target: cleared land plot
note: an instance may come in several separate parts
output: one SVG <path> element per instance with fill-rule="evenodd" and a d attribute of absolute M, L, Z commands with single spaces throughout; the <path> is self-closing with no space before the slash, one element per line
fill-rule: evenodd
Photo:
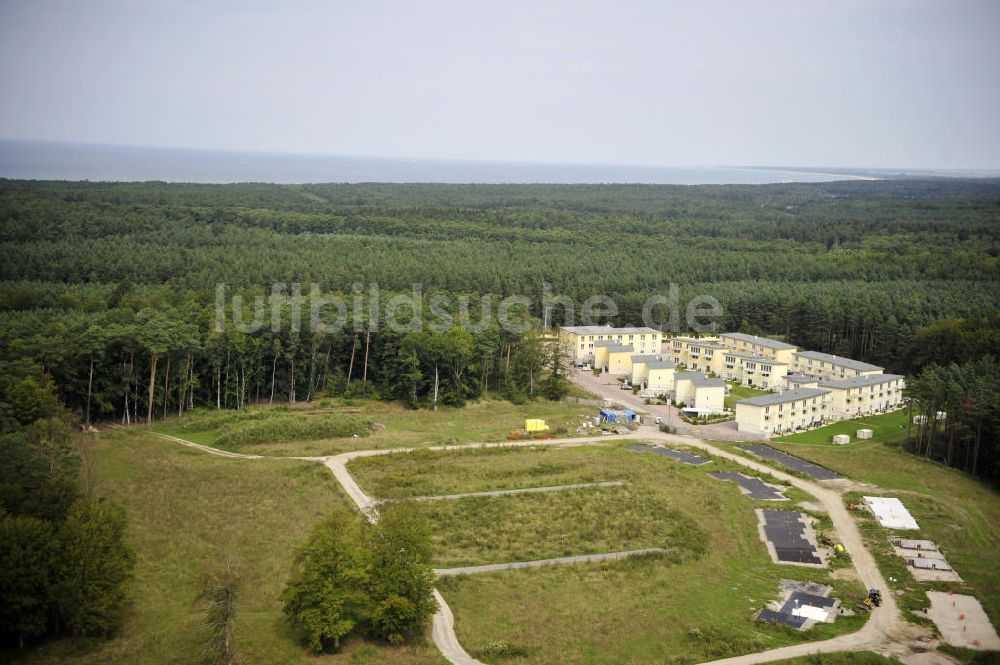
<path fill-rule="evenodd" d="M 931 604 L 927 614 L 937 626 L 946 642 L 954 646 L 972 649 L 1000 651 L 1000 638 L 977 599 L 971 596 L 933 591 L 927 593 Z"/>
<path fill-rule="evenodd" d="M 761 444 L 739 446 L 744 451 L 749 452 L 759 457 L 776 462 L 794 471 L 805 474 L 817 480 L 836 480 L 844 478 L 840 474 L 803 459 Z"/>
<path fill-rule="evenodd" d="M 755 500 L 772 501 L 783 501 L 787 500 L 780 488 L 777 488 L 764 482 L 758 478 L 753 477 L 749 477 L 739 472 L 712 472 L 709 475 L 718 480 L 735 482 L 748 497 Z"/>
<path fill-rule="evenodd" d="M 689 452 L 676 450 L 659 446 L 654 447 L 637 444 L 633 444 L 626 447 L 630 451 L 643 453 L 647 452 L 679 460 L 685 463 L 696 466 L 709 463 L 711 460 Z"/>
<path fill-rule="evenodd" d="M 586 416 L 593 416 L 594 408 L 586 406 L 538 399 L 521 406 L 498 400 L 485 400 L 469 403 L 466 407 L 412 410 L 398 404 L 371 400 L 330 398 L 291 406 L 252 408 L 242 412 L 201 410 L 182 419 L 168 418 L 157 425 L 156 430 L 208 445 L 219 446 L 246 453 L 277 456 L 312 456 L 331 455 L 347 451 L 404 447 L 423 447 L 435 445 L 504 440 L 513 430 L 523 428 L 526 418 L 545 419 L 553 432 L 561 431 L 574 432 Z M 244 442 L 230 430 L 241 429 L 246 421 L 280 418 L 289 415 L 318 420 L 327 417 L 347 417 L 376 423 L 385 427 L 361 433 L 367 435 L 354 439 L 351 435 L 328 437 L 297 437 L 293 440 L 284 440 L 280 429 L 259 442 Z"/>
<path fill-rule="evenodd" d="M 611 448 L 588 446 L 565 448 L 539 447 L 472 449 L 449 451 L 416 451 L 411 453 L 376 456 L 357 459 L 348 464 L 351 474 L 368 495 L 380 499 L 398 499 L 584 483 L 615 481 L 628 481 L 637 468 L 623 455 L 594 454 L 594 450 L 607 450 Z"/>
<path fill-rule="evenodd" d="M 521 561 L 649 548 L 663 548 L 679 559 L 698 555 L 703 548 L 704 528 L 676 507 L 676 499 L 645 484 L 641 483 L 611 488 L 595 488 L 581 491 L 477 497 L 456 501 L 430 502 L 422 505 L 432 522 L 436 567 L 452 567 Z"/>
<path fill-rule="evenodd" d="M 205 566 L 231 559 L 240 567 L 244 584 L 237 601 L 236 643 L 247 663 L 296 664 L 357 663 L 407 665 L 441 665 L 445 663 L 431 643 L 397 648 L 351 639 L 340 655 L 316 656 L 298 642 L 286 623 L 279 596 L 292 570 L 292 554 L 333 505 L 348 502 L 330 472 L 321 465 L 300 461 L 223 459 L 170 442 L 137 429 L 102 433 L 95 447 L 95 492 L 121 501 L 129 511 L 128 540 L 137 553 L 136 579 L 130 591 L 131 607 L 121 634 L 107 641 L 62 640 L 44 644 L 17 661 L 26 664 L 94 665 L 110 663 L 187 665 L 199 662 L 207 632 L 203 616 L 194 601 Z"/>

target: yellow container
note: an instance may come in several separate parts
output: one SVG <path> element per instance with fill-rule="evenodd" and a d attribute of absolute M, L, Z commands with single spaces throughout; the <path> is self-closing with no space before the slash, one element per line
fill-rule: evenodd
<path fill-rule="evenodd" d="M 526 419 L 525 424 L 525 431 L 529 433 L 547 431 L 549 428 L 543 419 Z"/>

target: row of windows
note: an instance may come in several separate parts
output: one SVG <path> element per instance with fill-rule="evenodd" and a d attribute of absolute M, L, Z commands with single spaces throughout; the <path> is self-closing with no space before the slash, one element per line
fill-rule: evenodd
<path fill-rule="evenodd" d="M 627 336 L 627 340 L 633 340 L 636 336 L 633 334 L 620 334 L 616 335 L 607 335 L 608 340 L 615 338 L 620 341 Z M 601 341 L 605 339 L 605 335 L 598 335 L 596 340 Z M 648 334 L 640 334 L 639 337 L 641 340 L 645 340 Z M 586 338 L 590 341 L 594 341 L 596 336 L 591 335 Z M 654 342 L 658 337 L 658 335 L 651 335 L 651 338 Z"/>

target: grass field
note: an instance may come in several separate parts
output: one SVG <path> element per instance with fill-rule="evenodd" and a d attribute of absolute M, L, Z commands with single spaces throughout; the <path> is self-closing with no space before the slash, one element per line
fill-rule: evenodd
<path fill-rule="evenodd" d="M 277 441 L 220 446 L 232 450 L 272 456 L 319 456 L 336 454 L 352 450 L 400 447 L 420 447 L 432 445 L 504 440 L 513 430 L 523 428 L 526 417 L 545 419 L 553 431 L 573 433 L 585 417 L 594 415 L 594 407 L 567 403 L 539 400 L 523 405 L 497 400 L 486 400 L 470 403 L 464 408 L 449 408 L 410 410 L 398 404 L 367 400 L 326 399 L 282 408 L 281 413 L 309 418 L 326 414 L 344 414 L 385 426 L 359 439 L 348 437 L 309 440 Z M 204 428 L 198 421 L 218 419 L 218 411 L 201 410 L 195 414 L 179 419 L 172 417 L 157 424 L 156 430 L 208 445 L 220 445 L 221 427 Z M 264 407 L 234 414 L 234 418 L 253 418 L 255 414 L 277 410 Z"/>
<path fill-rule="evenodd" d="M 744 386 L 734 382 L 726 382 L 730 389 L 730 393 L 725 397 L 724 404 L 725 408 L 730 409 L 735 409 L 735 403 L 739 400 L 757 396 L 769 394 L 768 391 L 760 390 Z"/>
<path fill-rule="evenodd" d="M 204 633 L 195 600 L 199 576 L 207 564 L 230 557 L 243 570 L 244 586 L 238 605 L 237 641 L 248 663 L 288 664 L 301 663 L 350 663 L 424 665 L 445 663 L 431 644 L 414 647 L 377 646 L 355 639 L 340 655 L 316 657 L 296 642 L 284 619 L 278 597 L 291 570 L 292 552 L 333 504 L 347 502 L 329 471 L 318 464 L 280 460 L 247 461 L 217 458 L 143 433 L 138 428 L 102 434 L 96 450 L 96 493 L 116 498 L 127 506 L 130 518 L 128 537 L 137 554 L 136 579 L 131 591 L 132 607 L 121 636 L 94 644 L 66 639 L 28 653 L 20 662 L 72 664 L 127 663 L 134 665 L 197 662 Z"/>
<path fill-rule="evenodd" d="M 791 435 L 776 438 L 771 441 L 779 442 L 821 445 L 832 445 L 832 436 L 840 434 L 849 434 L 852 443 L 864 443 L 855 437 L 857 430 L 864 428 L 873 429 L 873 439 L 884 439 L 898 434 L 905 431 L 907 422 L 907 410 L 903 409 L 889 413 L 838 422 L 824 427 Z"/>
<path fill-rule="evenodd" d="M 592 445 L 567 447 L 541 446 L 533 447 L 474 449 L 451 451 L 418 450 L 411 453 L 360 458 L 350 462 L 349 469 L 366 493 L 376 498 L 391 499 L 605 481 L 634 481 L 642 478 L 649 468 L 636 464 L 636 453 L 623 449 L 633 441 L 595 441 Z M 760 475 L 728 461 L 716 459 L 712 465 L 701 467 L 700 471 L 737 470 L 749 475 Z M 765 480 L 786 487 L 786 494 L 794 501 L 806 500 L 808 495 L 768 475 Z M 694 474 L 697 469 L 677 462 L 677 472 Z M 652 467 L 658 475 L 663 469 L 657 465 Z M 683 445 L 673 447 L 684 451 Z M 692 451 L 704 456 L 703 451 Z"/>
<path fill-rule="evenodd" d="M 676 507 L 666 494 L 632 483 L 623 487 L 591 488 L 566 491 L 431 502 L 422 505 L 432 522 L 436 567 L 451 567 L 520 561 L 656 547 L 670 550 L 670 555 L 680 558 L 700 555 L 706 534 L 696 521 Z"/>
<path fill-rule="evenodd" d="M 591 478 L 628 480 L 626 487 L 437 502 L 423 505 L 432 513 L 439 550 L 437 565 L 477 564 L 664 545 L 678 547 L 686 556 L 442 578 L 439 587 L 455 613 L 460 640 L 471 653 L 487 662 L 546 663 L 696 662 L 713 657 L 826 637 L 858 628 L 864 618 L 853 618 L 803 634 L 754 622 L 752 614 L 775 595 L 780 577 L 832 581 L 828 571 L 773 565 L 758 537 L 752 502 L 740 493 L 735 484 L 713 480 L 705 471 L 736 468 L 718 460 L 706 467 L 692 467 L 654 455 L 629 452 L 618 444 L 585 447 L 478 451 L 453 455 L 425 452 L 357 461 L 350 466 L 368 490 L 389 484 L 385 477 L 413 477 L 402 495 L 419 495 L 576 482 Z M 848 598 L 863 591 L 857 582 L 834 580 L 838 590 Z M 791 492 L 796 501 L 808 496 Z"/>
<path fill-rule="evenodd" d="M 1000 492 L 956 470 L 912 455 L 901 449 L 907 434 L 892 423 L 892 417 L 905 419 L 905 411 L 881 416 L 881 432 L 891 432 L 876 439 L 839 446 L 772 441 L 773 446 L 826 466 L 856 481 L 877 484 L 888 495 L 901 499 L 921 526 L 920 536 L 935 541 L 944 551 L 953 567 L 965 581 L 965 585 L 954 585 L 955 589 L 978 596 L 995 626 L 1000 627 L 1000 571 L 997 554 L 1000 549 Z M 916 584 L 904 570 L 900 577 L 902 586 L 908 587 Z M 879 540 L 889 533 L 876 526 Z M 937 588 L 922 583 L 920 590 Z"/>

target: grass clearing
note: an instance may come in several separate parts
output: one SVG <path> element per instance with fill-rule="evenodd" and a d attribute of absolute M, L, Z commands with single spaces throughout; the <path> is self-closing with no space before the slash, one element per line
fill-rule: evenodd
<path fill-rule="evenodd" d="M 867 442 L 856 438 L 857 430 L 865 428 L 873 430 L 873 440 L 893 436 L 905 431 L 909 414 L 906 408 L 892 412 L 861 418 L 842 421 L 816 429 L 772 439 L 773 442 L 819 445 L 832 445 L 832 436 L 840 434 L 850 435 L 852 443 L 848 447 L 856 443 L 863 444 Z"/>
<path fill-rule="evenodd" d="M 97 494 L 120 500 L 129 510 L 128 537 L 137 554 L 136 579 L 130 594 L 133 604 L 121 635 L 108 641 L 59 640 L 25 654 L 18 662 L 92 665 L 111 662 L 141 665 L 197 662 L 205 629 L 194 601 L 199 578 L 205 564 L 230 557 L 241 566 L 245 584 L 238 605 L 237 640 L 247 662 L 275 664 L 316 663 L 393 663 L 401 665 L 440 665 L 444 662 L 432 645 L 389 647 L 353 640 L 341 654 L 317 657 L 298 644 L 283 617 L 279 596 L 291 571 L 292 553 L 334 503 L 348 503 L 329 471 L 320 465 L 289 460 L 238 460 L 217 458 L 146 434 L 139 428 L 102 433 L 95 450 Z"/>
<path fill-rule="evenodd" d="M 521 561 L 657 547 L 667 549 L 672 559 L 679 560 L 700 556 L 703 552 L 705 533 L 697 522 L 680 510 L 663 494 L 635 484 L 623 487 L 578 489 L 561 492 L 472 498 L 424 504 L 423 510 L 432 520 L 436 567 L 452 567 Z"/>
<path fill-rule="evenodd" d="M 160 422 L 155 430 L 207 445 L 219 446 L 231 450 L 271 456 L 325 456 L 355 450 L 415 447 L 475 442 L 504 441 L 513 430 L 523 428 L 526 418 L 539 418 L 546 420 L 552 431 L 564 434 L 573 432 L 586 417 L 594 415 L 596 409 L 583 405 L 539 400 L 523 405 L 493 399 L 471 402 L 464 408 L 441 407 L 435 411 L 427 409 L 411 410 L 399 404 L 373 400 L 337 399 L 330 398 L 291 406 L 260 407 L 240 412 L 220 412 L 201 410 L 182 419 L 172 417 Z M 365 438 L 316 436 L 304 433 L 291 440 L 263 443 L 246 443 L 221 439 L 225 427 L 239 427 L 242 421 L 264 422 L 277 416 L 259 415 L 273 413 L 281 418 L 292 417 L 307 418 L 329 414 L 352 417 L 385 425 Z"/>
<path fill-rule="evenodd" d="M 858 629 L 865 617 L 850 618 L 803 634 L 754 621 L 754 612 L 777 595 L 777 581 L 783 577 L 834 583 L 838 595 L 851 605 L 864 591 L 855 581 L 831 579 L 829 571 L 774 565 L 759 538 L 753 507 L 779 504 L 749 501 L 734 483 L 714 480 L 706 471 L 741 468 L 719 459 L 698 468 L 659 456 L 625 450 L 622 442 L 610 445 L 557 448 L 497 449 L 454 453 L 420 452 L 355 461 L 351 467 L 369 491 L 376 486 L 387 494 L 392 477 L 413 478 L 401 494 L 408 496 L 508 488 L 508 484 L 535 486 L 581 481 L 589 477 L 628 480 L 624 488 L 592 488 L 555 493 L 466 499 L 429 504 L 441 548 L 437 565 L 469 565 L 676 544 L 689 554 L 685 557 L 643 558 L 612 563 L 565 566 L 442 578 L 439 587 L 454 611 L 460 640 L 469 652 L 487 662 L 544 663 L 700 662 L 706 659 L 828 637 Z M 811 498 L 795 490 L 793 501 Z"/>
<path fill-rule="evenodd" d="M 609 480 L 627 480 L 631 469 L 617 457 L 596 455 L 587 447 L 561 449 L 550 446 L 473 449 L 450 451 L 416 451 L 409 454 L 385 455 L 356 459 L 350 463 L 349 470 L 362 488 L 371 496 L 383 499 L 398 499 L 414 497 L 594 482 Z"/>

